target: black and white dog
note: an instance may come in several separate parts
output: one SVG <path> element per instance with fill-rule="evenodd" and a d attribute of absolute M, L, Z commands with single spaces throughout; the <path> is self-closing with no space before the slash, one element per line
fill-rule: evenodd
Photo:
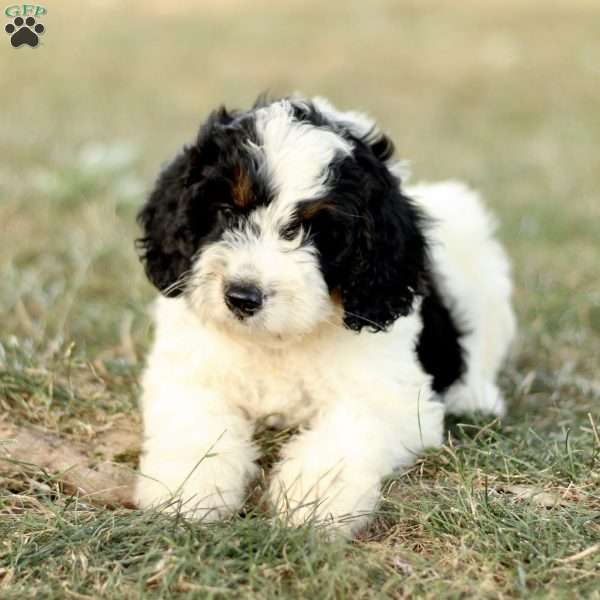
<path fill-rule="evenodd" d="M 338 111 L 327 100 L 294 98 L 259 102 L 249 111 L 216 110 L 203 125 L 195 143 L 187 147 L 164 169 L 138 219 L 145 233 L 139 242 L 148 278 L 162 293 L 154 308 L 156 337 L 143 378 L 142 404 L 145 438 L 136 495 L 140 507 L 158 505 L 175 495 L 181 502 L 169 504 L 193 518 L 217 519 L 240 509 L 248 484 L 257 473 L 258 450 L 252 440 L 254 423 L 261 418 L 277 427 L 299 426 L 299 433 L 284 448 L 271 476 L 270 493 L 274 507 L 296 524 L 315 516 L 345 535 L 357 532 L 378 503 L 380 479 L 397 468 L 411 464 L 423 449 L 442 443 L 444 414 L 478 410 L 502 416 L 505 404 L 494 380 L 515 332 L 508 259 L 493 236 L 494 224 L 475 193 L 457 181 L 402 187 L 402 167 L 393 159 L 393 144 L 365 114 Z"/>

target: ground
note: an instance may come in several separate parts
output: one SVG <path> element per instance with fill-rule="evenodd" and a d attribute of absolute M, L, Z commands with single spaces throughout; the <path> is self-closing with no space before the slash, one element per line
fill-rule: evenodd
<path fill-rule="evenodd" d="M 247 106 L 259 92 L 324 94 L 342 107 L 368 110 L 396 140 L 400 156 L 410 160 L 415 179 L 462 178 L 479 188 L 500 218 L 500 234 L 513 260 L 521 338 L 501 378 L 511 409 L 502 424 L 484 418 L 449 423 L 447 444 L 385 483 L 386 502 L 372 527 L 353 543 L 326 543 L 313 528 L 288 530 L 258 507 L 225 523 L 206 526 L 124 508 L 108 509 L 67 495 L 66 475 L 4 461 L 0 477 L 0 598 L 273 598 L 459 598 L 600 598 L 600 378 L 600 300 L 598 226 L 600 222 L 600 36 L 600 3 L 582 0 L 547 2 L 496 1 L 266 2 L 64 2 L 49 5 L 40 46 L 12 48 L 7 34 L 0 45 L 0 324 L 0 425 L 36 428 L 84 449 L 93 461 L 107 458 L 102 436 L 115 432 L 109 458 L 129 468 L 135 466 L 138 376 L 152 335 L 146 309 L 153 295 L 135 256 L 135 213 L 161 163 L 193 135 L 206 111 L 222 102 L 235 106 Z M 265 431 L 259 435 L 270 453 L 276 441 Z"/>

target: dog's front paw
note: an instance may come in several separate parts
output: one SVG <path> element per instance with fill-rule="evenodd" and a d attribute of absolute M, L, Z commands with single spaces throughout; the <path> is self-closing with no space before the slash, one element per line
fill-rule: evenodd
<path fill-rule="evenodd" d="M 363 527 L 377 504 L 379 497 L 379 481 L 368 473 L 358 473 L 346 466 L 339 464 L 329 469 L 311 469 L 293 459 L 282 462 L 275 470 L 270 487 L 270 496 L 272 504 L 286 522 L 294 526 L 310 523 L 325 527 L 331 535 L 351 536 Z"/>
<path fill-rule="evenodd" d="M 244 502 L 246 483 L 253 474 L 247 468 L 245 472 L 233 465 L 215 458 L 210 458 L 204 463 L 186 470 L 175 462 L 169 464 L 163 463 L 152 464 L 147 461 L 138 477 L 136 487 L 136 503 L 141 508 L 153 507 L 171 514 L 182 514 L 187 518 L 206 521 L 215 521 L 226 517 L 238 511 Z"/>
<path fill-rule="evenodd" d="M 208 486 L 199 482 L 194 482 L 190 485 L 185 485 L 175 491 L 166 488 L 162 482 L 153 480 L 142 475 L 138 479 L 136 490 L 136 505 L 141 508 L 154 508 L 173 515 L 182 514 L 187 518 L 209 522 L 224 518 L 239 508 L 243 501 L 238 490 L 221 490 L 214 486 Z"/>

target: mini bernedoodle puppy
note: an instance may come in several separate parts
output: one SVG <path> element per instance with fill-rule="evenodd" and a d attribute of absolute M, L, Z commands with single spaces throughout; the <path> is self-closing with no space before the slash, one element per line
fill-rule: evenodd
<path fill-rule="evenodd" d="M 484 412 L 501 416 L 506 409 L 495 379 L 515 332 L 509 263 L 494 235 L 494 224 L 475 192 L 457 181 L 404 187 L 402 165 L 394 159 L 392 142 L 362 113 L 338 111 L 325 99 L 292 97 L 275 101 L 261 99 L 248 111 L 215 110 L 202 126 L 197 139 L 165 167 L 138 218 L 144 236 L 138 241 L 148 278 L 162 294 L 154 307 L 155 339 L 143 378 L 142 406 L 145 437 L 136 494 L 139 507 L 164 506 L 193 518 L 213 520 L 239 511 L 258 468 L 259 451 L 253 442 L 253 427 L 259 419 L 275 427 L 298 427 L 299 431 L 283 448 L 280 462 L 273 469 L 268 493 L 274 509 L 295 525 L 313 519 L 344 535 L 356 534 L 378 504 L 381 478 L 412 463 L 423 449 L 442 443 L 444 413 Z"/>

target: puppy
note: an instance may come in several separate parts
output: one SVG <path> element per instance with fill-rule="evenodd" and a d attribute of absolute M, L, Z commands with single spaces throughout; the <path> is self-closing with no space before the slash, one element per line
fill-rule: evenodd
<path fill-rule="evenodd" d="M 506 409 L 495 379 L 515 331 L 508 260 L 493 234 L 494 224 L 475 193 L 457 181 L 405 187 L 391 140 L 364 114 L 338 111 L 326 99 L 290 98 L 274 101 L 260 100 L 248 111 L 215 110 L 203 125 L 196 140 L 165 167 L 138 218 L 144 236 L 138 241 L 147 276 L 162 294 L 154 306 L 155 339 L 143 378 L 142 406 L 145 437 L 136 499 L 141 507 L 162 506 L 197 519 L 215 520 L 240 510 L 248 484 L 257 474 L 258 449 L 253 442 L 253 426 L 259 418 L 276 427 L 299 427 L 299 433 L 283 448 L 280 462 L 273 468 L 269 492 L 273 506 L 293 525 L 313 518 L 348 536 L 361 529 L 378 503 L 381 478 L 412 463 L 422 450 L 442 443 L 444 413 L 483 412 L 501 416 Z"/>

